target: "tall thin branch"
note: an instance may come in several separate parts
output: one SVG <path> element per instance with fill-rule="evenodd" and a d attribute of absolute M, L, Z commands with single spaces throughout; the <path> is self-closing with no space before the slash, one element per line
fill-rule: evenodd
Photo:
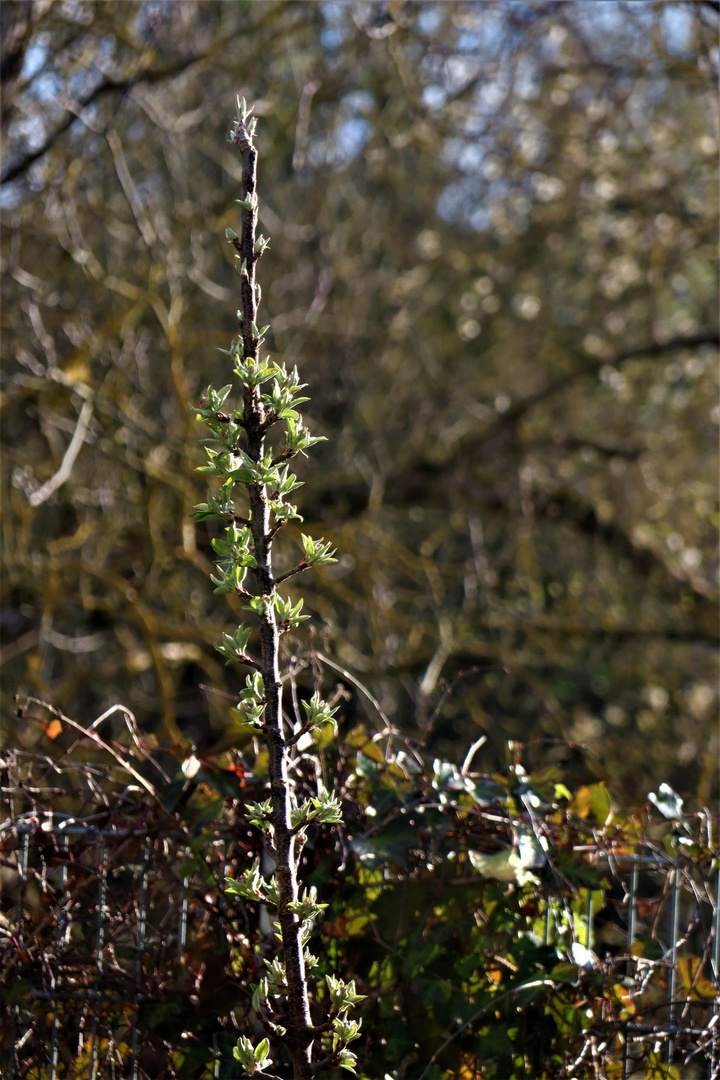
<path fill-rule="evenodd" d="M 291 826 L 291 788 L 287 770 L 288 748 L 284 739 L 282 715 L 282 686 L 279 668 L 279 636 L 275 610 L 270 605 L 260 617 L 261 671 L 265 692 L 264 731 L 268 747 L 274 845 L 279 898 L 277 916 L 281 930 L 287 982 L 288 1023 L 286 1040 L 292 1055 L 295 1080 L 309 1080 L 315 1074 L 311 1062 L 312 1028 L 299 917 L 288 906 L 298 900 L 295 845 L 297 838 Z M 257 152 L 246 124 L 239 119 L 234 138 L 242 157 L 241 230 L 239 249 L 241 260 L 241 335 L 246 359 L 258 360 L 259 336 L 257 325 L 258 296 L 255 280 L 257 211 L 256 190 Z M 249 485 L 252 534 L 257 565 L 255 572 L 260 594 L 269 598 L 275 591 L 271 554 L 272 542 L 269 499 L 264 484 Z M 247 435 L 248 456 L 254 463 L 261 463 L 265 452 L 266 418 L 259 385 L 245 390 L 242 424 Z"/>

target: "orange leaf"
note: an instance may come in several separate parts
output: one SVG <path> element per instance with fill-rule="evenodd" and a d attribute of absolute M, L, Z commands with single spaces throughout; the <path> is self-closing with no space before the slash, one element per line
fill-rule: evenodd
<path fill-rule="evenodd" d="M 242 781 L 247 774 L 247 770 L 239 763 L 231 763 L 225 766 L 225 771 L 235 774 Z M 240 785 L 244 787 L 244 784 Z"/>
<path fill-rule="evenodd" d="M 43 731 L 49 739 L 54 740 L 63 730 L 61 722 L 56 717 L 50 720 L 42 722 L 42 727 Z"/>

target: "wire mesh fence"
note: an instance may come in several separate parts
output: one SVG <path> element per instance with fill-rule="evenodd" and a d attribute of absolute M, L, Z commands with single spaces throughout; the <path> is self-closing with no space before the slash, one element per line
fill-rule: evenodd
<path fill-rule="evenodd" d="M 6 813 L 0 825 L 0 983 L 4 1014 L 0 1069 L 6 1080 L 99 1080 L 103 1078 L 142 1080 L 176 1076 L 223 1080 L 241 1076 L 230 1049 L 252 1016 L 248 983 L 274 946 L 261 915 L 239 904 L 228 912 L 222 893 L 223 878 L 262 853 L 258 837 L 238 812 L 217 816 L 208 829 L 186 828 L 177 816 L 163 815 L 138 787 L 116 788 L 123 778 L 88 762 L 83 768 L 5 751 L 2 791 Z M 589 1023 L 562 1075 L 626 1080 L 635 1077 L 720 1079 L 720 1022 L 717 993 L 720 952 L 720 869 L 694 857 L 690 842 L 674 856 L 648 841 L 629 846 L 599 841 L 577 852 L 601 876 L 602 887 L 565 889 L 559 874 L 534 886 L 537 920 L 546 945 L 555 945 L 570 969 L 601 976 L 607 1001 L 604 1024 L 588 1005 Z M 547 1008 L 563 1008 L 561 999 L 553 998 Z M 562 962 L 552 976 L 563 979 Z"/>
<path fill-rule="evenodd" d="M 176 1047 L 162 1035 L 164 1014 L 172 1017 L 181 995 L 193 1007 L 193 975 L 198 967 L 197 954 L 205 948 L 209 958 L 226 951 L 219 939 L 224 926 L 221 885 L 229 842 L 222 837 L 202 856 L 203 871 L 185 836 L 161 830 L 110 826 L 86 828 L 69 819 L 36 821 L 27 815 L 5 822 L 0 832 L 3 877 L 2 932 L 3 970 L 16 976 L 9 981 L 6 1014 L 12 1032 L 1 1074 L 11 1080 L 16 1077 L 126 1077 L 160 1076 L 193 1047 Z M 216 1026 L 215 1039 L 220 1035 L 224 1017 L 217 1015 L 208 1026 Z M 188 932 L 193 932 L 193 958 L 188 954 Z M 219 1049 L 216 1066 L 207 1075 L 219 1076 Z"/>

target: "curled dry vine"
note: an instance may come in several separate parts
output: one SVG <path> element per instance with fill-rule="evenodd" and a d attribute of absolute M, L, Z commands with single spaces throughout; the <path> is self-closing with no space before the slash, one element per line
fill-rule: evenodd
<path fill-rule="evenodd" d="M 252 668 L 236 709 L 243 723 L 256 729 L 266 742 L 269 757 L 270 799 L 249 806 L 252 823 L 265 834 L 267 849 L 274 863 L 273 877 L 266 879 L 257 861 L 238 880 L 230 879 L 226 892 L 275 908 L 283 958 L 267 962 L 267 973 L 254 989 L 253 1007 L 266 1036 L 258 1041 L 242 1035 L 233 1053 L 249 1074 L 270 1079 L 271 1043 L 282 1039 L 290 1054 L 295 1080 L 309 1080 L 320 1068 L 342 1066 L 352 1071 L 356 1057 L 346 1046 L 359 1035 L 360 1022 L 349 1019 L 349 1011 L 360 999 L 353 984 L 326 976 L 327 1018 L 315 1026 L 311 1013 L 307 979 L 317 963 L 307 947 L 313 922 L 323 909 L 313 889 L 299 892 L 297 870 L 309 823 L 341 823 L 340 805 L 332 792 L 321 790 L 318 797 L 297 803 L 288 774 L 289 761 L 303 735 L 333 723 L 334 710 L 316 694 L 304 704 L 306 718 L 292 733 L 284 727 L 279 660 L 279 636 L 307 619 L 300 602 L 282 598 L 276 586 L 284 580 L 311 567 L 335 561 L 329 544 L 302 534 L 303 556 L 292 570 L 276 578 L 273 567 L 273 541 L 287 521 L 302 519 L 287 497 L 300 485 L 287 462 L 322 440 L 309 434 L 296 407 L 306 400 L 296 367 L 291 372 L 259 354 L 269 326 L 257 327 L 261 292 L 254 270 L 269 242 L 257 234 L 258 200 L 256 189 L 257 151 L 253 141 L 256 125 L 244 100 L 238 99 L 238 113 L 230 136 L 242 158 L 241 234 L 227 228 L 225 237 L 233 244 L 242 287 L 238 334 L 227 352 L 242 388 L 242 407 L 234 411 L 226 405 L 233 384 L 216 391 L 211 385 L 198 405 L 191 406 L 210 431 L 207 448 L 209 462 L 199 470 L 219 479 L 219 487 L 194 509 L 196 521 L 219 520 L 225 523 L 225 537 L 212 539 L 217 573 L 212 576 L 216 594 L 235 594 L 259 621 L 260 659 L 247 653 L 252 628 L 241 625 L 215 646 L 227 661 Z M 280 450 L 269 445 L 269 432 L 282 421 L 285 426 L 285 446 Z M 233 495 L 236 485 L 246 488 L 247 508 L 243 515 L 236 512 Z M 246 585 L 248 569 L 252 571 L 254 586 Z"/>

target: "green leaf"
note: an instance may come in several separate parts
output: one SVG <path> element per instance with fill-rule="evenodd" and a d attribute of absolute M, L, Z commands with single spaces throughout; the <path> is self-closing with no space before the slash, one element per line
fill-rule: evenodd
<path fill-rule="evenodd" d="M 353 1073 L 356 1071 L 355 1067 L 357 1064 L 357 1058 L 352 1052 L 346 1049 L 342 1049 L 339 1053 L 338 1064 L 341 1068 Z"/>
<path fill-rule="evenodd" d="M 259 902 L 267 902 L 271 899 L 268 895 L 268 884 L 263 877 L 260 870 L 259 860 L 255 860 L 239 879 L 225 878 L 225 892 L 230 895 L 237 895 L 241 897 Z"/>
<path fill-rule="evenodd" d="M 605 825 L 611 813 L 611 796 L 603 781 L 590 785 L 590 803 L 593 816 L 599 824 Z"/>
<path fill-rule="evenodd" d="M 537 883 L 539 879 L 524 866 L 518 853 L 513 849 L 507 849 L 493 854 L 486 854 L 474 851 L 468 851 L 468 857 L 473 867 L 484 877 L 503 882 L 515 882 L 522 886 L 529 883 Z"/>
<path fill-rule="evenodd" d="M 294 474 L 289 473 L 289 469 L 286 465 L 283 471 L 275 470 L 274 483 L 273 499 L 283 498 L 299 487 L 303 486 L 303 482 L 297 481 Z"/>
<path fill-rule="evenodd" d="M 301 614 L 303 603 L 302 598 L 294 607 L 291 600 L 283 600 L 276 592 L 275 597 L 275 606 L 278 616 L 281 631 L 287 630 L 296 627 L 302 622 L 310 618 L 310 616 Z"/>
<path fill-rule="evenodd" d="M 200 521 L 214 519 L 226 519 L 234 514 L 234 505 L 231 499 L 233 481 L 230 477 L 220 487 L 216 495 L 208 494 L 208 502 L 195 505 L 195 512 L 191 516 L 196 520 Z"/>
<path fill-rule="evenodd" d="M 307 888 L 303 890 L 302 896 L 296 901 L 288 903 L 288 909 L 297 915 L 301 921 L 313 920 L 327 908 L 328 904 L 322 904 L 317 902 L 317 890 L 315 886 L 311 886 L 309 890 Z"/>
<path fill-rule="evenodd" d="M 288 450 L 292 453 L 303 452 L 321 441 L 327 441 L 324 436 L 316 437 L 311 436 L 308 429 L 302 425 L 301 417 L 297 415 L 292 417 L 288 416 L 284 417 L 287 421 L 286 442 Z"/>
<path fill-rule="evenodd" d="M 322 565 L 338 561 L 333 557 L 335 553 L 330 543 L 325 543 L 323 537 L 319 540 L 313 540 L 308 534 L 301 534 L 301 539 L 303 547 L 305 561 L 308 566 Z"/>
<path fill-rule="evenodd" d="M 247 676 L 245 688 L 241 691 L 237 707 L 231 711 L 239 718 L 242 724 L 250 725 L 258 728 L 262 727 L 265 705 L 264 684 L 260 672 L 255 672 L 252 676 Z M 263 811 L 270 804 L 253 804 L 253 807 L 258 807 L 258 812 Z"/>
<path fill-rule="evenodd" d="M 225 657 L 227 663 L 242 661 L 247 659 L 245 650 L 251 633 L 250 628 L 239 626 L 232 636 L 226 633 L 223 634 L 223 638 L 221 644 L 215 643 L 215 649 Z"/>
<path fill-rule="evenodd" d="M 271 1063 L 269 1058 L 267 1056 L 269 1052 L 269 1040 L 266 1038 L 259 1043 L 254 1052 L 254 1060 L 257 1065 L 262 1068 L 267 1064 Z"/>
<path fill-rule="evenodd" d="M 236 353 L 237 363 L 234 370 L 243 384 L 249 388 L 253 388 L 267 381 L 273 377 L 274 369 L 266 363 L 251 357 L 242 357 Z"/>
<path fill-rule="evenodd" d="M 246 1036 L 241 1036 L 233 1050 L 233 1055 L 240 1063 L 245 1070 L 251 1073 L 255 1071 L 255 1059 L 252 1044 Z"/>
<path fill-rule="evenodd" d="M 286 523 L 287 521 L 294 520 L 303 521 L 302 516 L 298 514 L 296 506 L 277 500 L 271 501 L 271 509 L 278 523 Z"/>
<path fill-rule="evenodd" d="M 569 962 L 560 962 L 553 967 L 548 976 L 556 983 L 567 983 L 576 984 L 579 976 L 579 969 L 577 965 Z"/>
<path fill-rule="evenodd" d="M 251 611 L 258 615 L 262 618 L 268 620 L 270 619 L 274 603 L 274 596 L 269 596 L 259 595 L 253 597 L 248 603 L 244 605 L 245 610 Z"/>
<path fill-rule="evenodd" d="M 306 714 L 305 726 L 309 727 L 310 730 L 316 730 L 322 727 L 326 724 L 332 724 L 335 732 L 337 732 L 337 723 L 334 719 L 335 713 L 339 711 L 339 706 L 331 710 L 327 703 L 321 699 L 319 693 L 315 692 L 309 702 L 303 700 L 302 704 Z"/>

